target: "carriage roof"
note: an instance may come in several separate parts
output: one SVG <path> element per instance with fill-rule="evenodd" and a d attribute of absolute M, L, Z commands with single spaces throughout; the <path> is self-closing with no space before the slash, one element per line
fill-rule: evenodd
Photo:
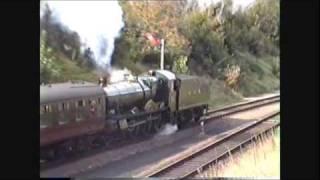
<path fill-rule="evenodd" d="M 104 93 L 103 88 L 96 84 L 87 82 L 79 83 L 74 83 L 69 82 L 65 83 L 60 83 L 48 85 L 44 85 L 40 86 L 40 104 L 51 103 L 63 100 L 75 99 L 85 97 L 99 96 L 104 95 Z"/>

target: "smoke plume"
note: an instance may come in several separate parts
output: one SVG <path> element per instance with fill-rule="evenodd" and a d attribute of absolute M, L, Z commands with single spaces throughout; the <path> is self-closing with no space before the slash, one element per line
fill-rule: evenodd
<path fill-rule="evenodd" d="M 47 3 L 52 10 L 55 17 L 63 24 L 72 30 L 77 32 L 81 39 L 82 43 L 91 48 L 93 52 L 96 59 L 96 63 L 103 67 L 110 66 L 110 62 L 111 58 L 114 48 L 114 44 L 115 38 L 119 36 L 119 32 L 124 25 L 122 17 L 123 13 L 118 1 L 43 1 Z"/>

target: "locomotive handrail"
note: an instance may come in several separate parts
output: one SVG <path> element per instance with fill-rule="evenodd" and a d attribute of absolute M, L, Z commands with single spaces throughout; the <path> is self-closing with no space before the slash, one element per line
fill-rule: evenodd
<path fill-rule="evenodd" d="M 111 116 L 107 116 L 107 120 L 109 118 L 119 119 L 126 118 L 128 119 L 129 118 L 140 116 L 151 114 L 165 111 L 169 108 L 167 107 L 166 107 L 156 110 L 145 112 L 139 112 L 135 114 L 126 114 L 122 115 L 124 114 L 114 116 L 110 115 Z"/>

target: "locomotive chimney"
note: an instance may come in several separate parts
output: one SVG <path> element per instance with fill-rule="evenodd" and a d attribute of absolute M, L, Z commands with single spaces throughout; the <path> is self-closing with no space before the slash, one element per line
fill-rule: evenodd
<path fill-rule="evenodd" d="M 107 78 L 105 75 L 104 77 L 100 77 L 99 82 L 98 82 L 101 87 L 106 87 L 107 85 Z"/>

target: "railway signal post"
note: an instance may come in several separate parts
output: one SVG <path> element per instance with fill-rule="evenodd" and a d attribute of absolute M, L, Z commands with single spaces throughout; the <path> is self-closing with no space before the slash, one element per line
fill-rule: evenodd
<path fill-rule="evenodd" d="M 164 39 L 161 39 L 161 56 L 160 69 L 163 70 L 164 68 Z"/>

